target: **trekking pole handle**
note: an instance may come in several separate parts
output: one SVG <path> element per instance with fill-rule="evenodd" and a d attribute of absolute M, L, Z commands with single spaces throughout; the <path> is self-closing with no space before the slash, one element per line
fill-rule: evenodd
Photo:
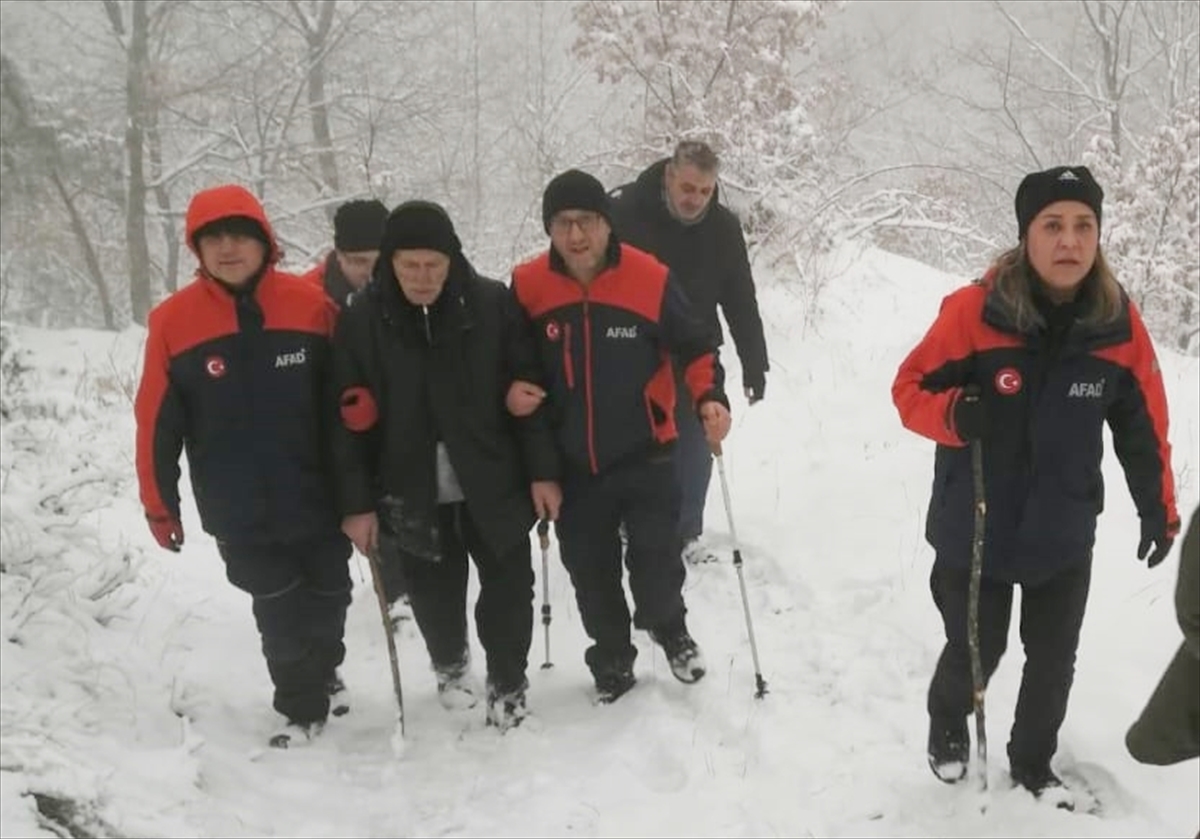
<path fill-rule="evenodd" d="M 537 531 L 540 547 L 544 551 L 549 549 L 549 531 L 550 523 L 548 519 L 540 519 L 537 525 Z"/>

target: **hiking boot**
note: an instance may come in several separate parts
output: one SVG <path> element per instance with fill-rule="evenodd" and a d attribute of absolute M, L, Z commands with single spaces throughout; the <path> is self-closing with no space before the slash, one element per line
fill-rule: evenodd
<path fill-rule="evenodd" d="M 461 658 L 452 664 L 442 666 L 434 665 L 437 682 L 438 698 L 441 705 L 449 711 L 469 710 L 479 703 L 478 688 L 470 677 L 470 666 L 469 651 L 464 651 Z"/>
<path fill-rule="evenodd" d="M 698 681 L 706 674 L 706 666 L 700 649 L 689 633 L 682 617 L 658 628 L 650 630 L 651 637 L 663 650 L 667 658 L 672 673 L 679 681 L 690 684 Z"/>
<path fill-rule="evenodd" d="M 1048 764 L 1035 767 L 1013 764 L 1010 769 L 1010 775 L 1014 785 L 1024 787 L 1038 800 L 1053 804 L 1056 808 L 1073 811 L 1076 805 L 1074 794 L 1050 768 Z"/>
<path fill-rule="evenodd" d="M 498 728 L 501 733 L 519 725 L 527 715 L 525 694 L 528 687 L 528 680 L 524 679 L 517 687 L 512 689 L 504 689 L 489 681 L 487 689 L 487 710 L 486 725 Z"/>
<path fill-rule="evenodd" d="M 395 600 L 390 603 L 389 608 L 388 620 L 390 628 L 393 633 L 397 632 L 402 623 L 413 620 L 413 612 L 408 594 L 402 594 Z"/>
<path fill-rule="evenodd" d="M 682 549 L 682 556 L 685 562 L 691 565 L 695 565 L 719 562 L 721 558 L 702 539 L 696 537 L 686 541 Z"/>
<path fill-rule="evenodd" d="M 344 716 L 350 709 L 346 687 L 336 669 L 326 684 L 325 689 L 330 701 L 330 715 L 337 717 Z"/>
<path fill-rule="evenodd" d="M 306 746 L 321 733 L 324 727 L 324 721 L 316 721 L 308 723 L 298 723 L 289 720 L 280 730 L 269 738 L 269 746 L 273 748 L 286 749 Z"/>
<path fill-rule="evenodd" d="M 618 666 L 600 671 L 594 674 L 594 678 L 597 692 L 596 702 L 600 704 L 610 704 L 618 699 L 630 690 L 636 683 L 636 678 L 631 667 Z"/>
<path fill-rule="evenodd" d="M 968 774 L 970 741 L 968 729 L 965 720 L 953 722 L 931 718 L 929 733 L 927 754 L 930 768 L 938 779 L 948 784 L 955 784 L 965 779 Z"/>

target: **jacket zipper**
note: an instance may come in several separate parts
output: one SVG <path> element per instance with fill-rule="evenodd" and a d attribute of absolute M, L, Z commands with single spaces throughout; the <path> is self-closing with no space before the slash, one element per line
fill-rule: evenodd
<path fill-rule="evenodd" d="M 588 292 L 586 285 L 583 290 L 583 315 L 585 366 L 584 370 L 585 382 L 585 402 L 587 429 L 587 441 L 589 460 L 593 475 L 599 472 L 595 446 L 595 435 L 593 401 L 591 342 L 591 331 Z"/>
<path fill-rule="evenodd" d="M 574 390 L 574 381 L 573 360 L 571 350 L 571 326 L 569 322 L 563 326 L 563 359 L 567 386 L 569 390 Z"/>
<path fill-rule="evenodd" d="M 258 390 L 253 383 L 257 375 L 257 363 L 262 360 L 262 348 L 266 345 L 265 313 L 255 297 L 259 288 L 255 287 L 245 299 L 236 295 L 233 298 L 236 321 L 238 328 L 240 364 L 246 403 L 251 417 L 259 414 L 257 394 Z M 270 476 L 265 473 L 261 459 L 257 463 L 257 471 L 258 480 L 263 492 L 266 523 L 275 521 L 275 499 Z M 248 318 L 259 316 L 262 321 L 257 331 L 248 328 L 249 322 L 244 322 L 241 310 L 243 306 L 249 311 Z M 258 521 L 255 526 L 261 526 Z"/>

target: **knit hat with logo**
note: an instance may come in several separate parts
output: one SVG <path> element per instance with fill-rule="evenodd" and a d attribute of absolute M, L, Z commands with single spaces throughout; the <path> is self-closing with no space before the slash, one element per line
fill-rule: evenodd
<path fill-rule="evenodd" d="M 1092 209 L 1099 225 L 1102 211 L 1103 191 L 1086 166 L 1061 166 L 1026 175 L 1019 185 L 1015 198 L 1015 209 L 1017 218 L 1019 238 L 1024 239 L 1033 220 L 1045 207 L 1059 201 L 1075 201 L 1083 203 Z"/>

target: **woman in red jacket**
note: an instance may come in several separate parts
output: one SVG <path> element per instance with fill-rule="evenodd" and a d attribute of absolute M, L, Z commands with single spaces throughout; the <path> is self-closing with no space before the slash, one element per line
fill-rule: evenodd
<path fill-rule="evenodd" d="M 928 692 L 930 766 L 940 779 L 951 784 L 965 777 L 969 753 L 967 718 L 972 709 L 972 683 L 967 638 L 967 598 L 972 550 L 974 501 L 970 441 L 981 443 L 986 514 L 978 622 L 980 656 L 985 684 L 1006 648 L 1014 583 L 1022 586 L 1020 628 L 1026 659 L 1008 750 L 1012 780 L 1040 798 L 1046 792 L 1060 807 L 1072 808 L 1072 798 L 1050 767 L 1067 704 L 1090 579 L 1096 520 L 1103 507 L 1103 424 L 1107 422 L 1142 524 L 1137 556 L 1153 568 L 1166 556 L 1179 527 L 1171 468 L 1165 393 L 1153 346 L 1137 309 L 1115 279 L 1098 246 L 1103 192 L 1086 167 L 1060 167 L 1026 176 L 1015 197 L 1020 243 L 997 259 L 982 279 L 947 296 L 932 327 L 901 365 L 891 393 L 905 427 L 937 442 L 932 496 L 925 533 L 936 552 L 930 587 L 944 622 L 946 641 Z"/>

